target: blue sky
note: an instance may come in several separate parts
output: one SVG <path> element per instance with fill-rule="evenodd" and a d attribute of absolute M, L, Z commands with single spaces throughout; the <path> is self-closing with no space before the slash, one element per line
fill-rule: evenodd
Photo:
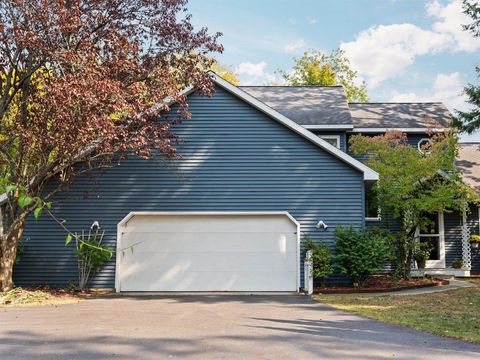
<path fill-rule="evenodd" d="M 230 66 L 237 74 L 243 84 L 263 84 L 278 80 L 277 69 L 290 69 L 293 63 L 293 57 L 299 57 L 305 50 L 316 49 L 328 52 L 339 47 L 345 50 L 354 68 L 367 83 L 370 101 L 442 101 L 451 109 L 468 109 L 462 91 L 463 85 L 469 82 L 477 82 L 474 67 L 480 60 L 480 39 L 476 39 L 461 30 L 461 24 L 470 21 L 462 14 L 460 0 L 292 0 L 190 0 L 189 7 L 195 26 L 207 26 L 211 31 L 219 31 L 223 33 L 221 41 L 226 51 L 217 57 L 222 64 Z M 462 141 L 480 141 L 480 133 L 473 136 L 462 136 Z"/>

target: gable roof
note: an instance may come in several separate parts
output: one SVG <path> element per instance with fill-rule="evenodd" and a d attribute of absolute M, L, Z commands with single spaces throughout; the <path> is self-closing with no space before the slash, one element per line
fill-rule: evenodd
<path fill-rule="evenodd" d="M 240 88 L 288 118 L 305 127 L 320 125 L 351 125 L 352 121 L 345 92 L 342 86 L 240 86 Z"/>
<path fill-rule="evenodd" d="M 240 86 L 240 88 L 285 116 L 308 129 L 323 129 L 327 130 L 338 129 L 360 132 L 383 132 L 389 129 L 401 129 L 407 132 L 424 132 L 428 129 L 436 129 L 440 131 L 449 126 L 452 116 L 443 103 L 439 102 L 411 103 L 348 103 L 343 86 Z"/>
<path fill-rule="evenodd" d="M 460 143 L 458 149 L 458 156 L 455 162 L 456 167 L 458 168 L 462 175 L 464 182 L 475 190 L 480 194 L 480 143 Z"/>
<path fill-rule="evenodd" d="M 366 128 L 368 129 L 379 128 L 425 129 L 426 130 L 430 128 L 447 128 L 452 118 L 450 113 L 443 103 L 437 102 L 433 103 L 349 103 L 353 124 L 355 128 Z"/>
<path fill-rule="evenodd" d="M 311 142 L 320 148 L 331 154 L 352 167 L 360 171 L 364 174 L 364 180 L 378 180 L 379 176 L 378 173 L 359 161 L 307 130 L 303 127 L 251 95 L 241 88 L 230 83 L 211 71 L 212 80 L 219 86 L 228 92 L 236 96 L 249 104 L 258 110 L 268 115 L 273 119 Z"/>

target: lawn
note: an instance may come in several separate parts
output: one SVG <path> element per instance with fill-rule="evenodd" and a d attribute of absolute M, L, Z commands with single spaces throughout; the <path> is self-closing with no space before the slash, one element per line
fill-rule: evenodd
<path fill-rule="evenodd" d="M 314 296 L 315 300 L 328 304 L 338 309 L 349 311 L 366 317 L 385 322 L 406 326 L 438 335 L 456 338 L 480 344 L 480 287 L 475 287 L 428 294 L 404 296 L 374 296 L 353 294 L 345 295 L 320 295 Z"/>

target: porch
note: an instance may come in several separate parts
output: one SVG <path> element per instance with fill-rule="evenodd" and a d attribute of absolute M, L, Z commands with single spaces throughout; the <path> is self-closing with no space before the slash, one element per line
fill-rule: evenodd
<path fill-rule="evenodd" d="M 469 277 L 473 274 L 480 274 L 480 253 L 477 244 L 470 242 L 471 235 L 480 234 L 480 207 L 471 205 L 461 213 L 455 213 L 449 212 L 434 214 L 431 219 L 431 225 L 429 229 L 422 231 L 416 231 L 419 241 L 426 242 L 432 246 L 432 250 L 429 257 L 425 262 L 425 268 L 418 268 L 417 263 L 414 262 L 411 275 L 418 278 L 425 275 L 442 276 Z"/>

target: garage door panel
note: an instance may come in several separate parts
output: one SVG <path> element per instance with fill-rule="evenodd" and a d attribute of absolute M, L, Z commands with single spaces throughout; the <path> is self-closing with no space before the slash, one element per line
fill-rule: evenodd
<path fill-rule="evenodd" d="M 278 273 L 278 277 L 272 278 L 271 272 L 239 272 L 221 273 L 214 271 L 210 272 L 188 272 L 178 277 L 171 274 L 167 276 L 146 278 L 137 276 L 133 274 L 131 276 L 122 288 L 122 291 L 296 291 L 296 273 L 295 271 Z"/>
<path fill-rule="evenodd" d="M 188 249 L 189 252 L 202 252 L 206 251 L 217 252 L 232 251 L 233 248 L 236 251 L 269 252 L 296 252 L 296 234 L 286 233 L 248 233 L 248 241 L 246 241 L 246 235 L 241 233 L 222 233 L 214 232 L 200 238 L 200 234 L 188 233 L 150 233 L 139 232 L 123 234 L 122 245 L 125 248 L 133 245 L 133 252 L 140 251 L 158 251 L 159 242 L 161 242 L 161 247 L 162 251 L 173 251 L 182 252 Z"/>
<path fill-rule="evenodd" d="M 162 273 L 167 271 L 172 268 L 183 269 L 184 272 L 189 271 L 217 271 L 221 272 L 240 271 L 247 269 L 253 271 L 272 271 L 270 272 L 283 271 L 285 268 L 290 269 L 295 269 L 296 263 L 295 253 L 287 253 L 283 254 L 271 253 L 266 256 L 263 254 L 251 252 L 252 253 L 197 253 L 193 254 L 189 253 L 174 253 L 165 252 L 161 253 L 139 253 L 135 256 L 126 255 L 122 262 L 127 267 L 131 266 L 138 270 L 158 273 Z"/>
<path fill-rule="evenodd" d="M 157 217 L 158 221 L 152 222 L 149 216 L 137 216 L 128 222 L 124 228 L 124 232 L 156 232 L 161 228 L 163 232 L 167 232 L 176 233 L 181 229 L 183 233 L 209 233 L 213 232 L 233 233 L 237 232 L 244 233 L 256 233 L 261 229 L 262 232 L 293 232 L 297 230 L 295 224 L 290 221 L 281 221 L 286 216 L 280 215 L 273 215 L 263 216 L 259 215 L 245 216 L 228 216 L 224 215 L 210 216 L 195 215 L 189 216 L 178 216 L 172 215 L 170 216 Z M 241 228 L 237 224 L 242 224 Z"/>
<path fill-rule="evenodd" d="M 118 257 L 118 281 L 120 291 L 297 291 L 298 261 L 297 225 L 286 215 L 199 215 L 142 215 L 134 215 L 121 230 L 121 240 Z M 132 251 L 120 251 L 133 245 Z"/>

